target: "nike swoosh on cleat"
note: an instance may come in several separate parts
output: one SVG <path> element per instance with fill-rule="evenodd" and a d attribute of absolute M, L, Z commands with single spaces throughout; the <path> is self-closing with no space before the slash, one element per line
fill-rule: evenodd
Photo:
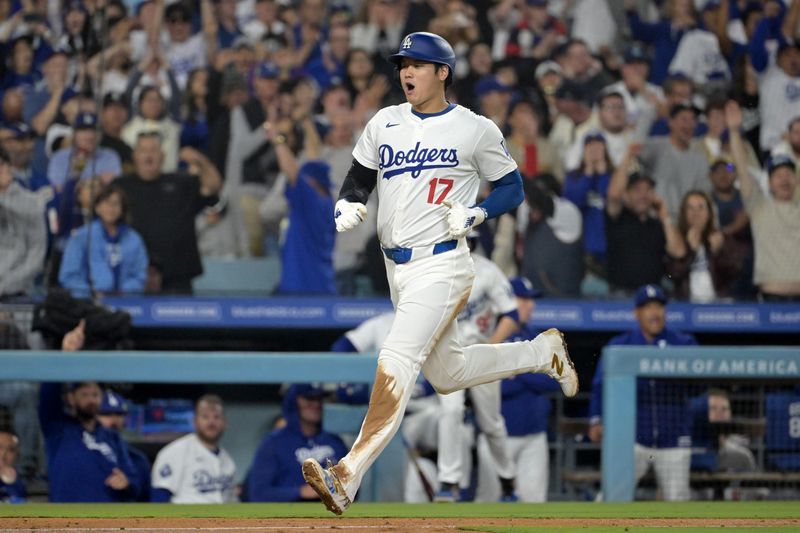
<path fill-rule="evenodd" d="M 389 123 L 387 123 L 385 127 L 388 128 L 389 128 L 400 125 L 398 124 L 400 123 L 393 123 L 395 124 Z"/>

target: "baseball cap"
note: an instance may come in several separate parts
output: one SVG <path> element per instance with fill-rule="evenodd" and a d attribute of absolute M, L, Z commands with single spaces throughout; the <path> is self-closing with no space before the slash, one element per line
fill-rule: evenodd
<path fill-rule="evenodd" d="M 669 117 L 674 118 L 678 114 L 683 111 L 689 110 L 693 112 L 696 116 L 701 113 L 700 109 L 692 103 L 688 101 L 682 101 L 684 102 L 679 102 L 672 105 L 669 112 Z"/>
<path fill-rule="evenodd" d="M 103 395 L 101 406 L 98 412 L 100 414 L 126 414 L 128 411 L 127 403 L 122 396 L 111 390 L 106 390 Z"/>
<path fill-rule="evenodd" d="M 97 117 L 95 114 L 88 112 L 80 112 L 77 116 L 73 124 L 73 129 L 94 129 L 97 124 Z"/>
<path fill-rule="evenodd" d="M 669 301 L 666 294 L 661 286 L 654 284 L 648 284 L 638 288 L 635 295 L 635 307 L 638 308 L 652 301 L 657 301 L 664 305 Z"/>
<path fill-rule="evenodd" d="M 165 19 L 169 22 L 191 22 L 191 12 L 187 6 L 182 2 L 175 2 L 166 7 L 165 14 Z"/>
<path fill-rule="evenodd" d="M 331 186 L 330 173 L 330 166 L 325 161 L 317 160 L 304 163 L 298 170 L 298 175 L 309 177 L 313 179 L 322 187 L 329 190 Z"/>
<path fill-rule="evenodd" d="M 526 2 L 528 6 L 539 7 L 547 7 L 547 0 L 527 0 L 527 2 Z"/>
<path fill-rule="evenodd" d="M 627 50 L 624 55 L 624 63 L 637 63 L 635 62 L 647 63 L 649 64 L 650 60 L 649 56 L 645 50 L 641 46 L 634 45 Z"/>
<path fill-rule="evenodd" d="M 634 172 L 629 175 L 628 179 L 627 188 L 630 188 L 638 182 L 645 181 L 649 182 L 651 186 L 655 187 L 655 182 L 653 178 L 646 174 L 639 172 Z"/>
<path fill-rule="evenodd" d="M 584 146 L 591 142 L 595 141 L 599 141 L 605 143 L 606 143 L 606 138 L 599 130 L 594 130 L 587 133 L 584 137 L 583 142 Z"/>
<path fill-rule="evenodd" d="M 476 97 L 480 98 L 492 91 L 501 92 L 509 92 L 510 88 L 506 85 L 502 83 L 494 76 L 485 76 L 478 81 L 474 87 L 474 93 Z"/>
<path fill-rule="evenodd" d="M 624 102 L 625 98 L 621 90 L 613 86 L 609 86 L 599 92 L 596 102 L 599 106 L 603 101 L 603 100 L 611 96 L 613 96 L 622 99 Z"/>
<path fill-rule="evenodd" d="M 721 0 L 705 0 L 707 1 L 703 4 L 702 11 L 713 10 L 719 8 L 721 5 Z"/>
<path fill-rule="evenodd" d="M 732 171 L 735 169 L 734 165 L 732 161 L 729 157 L 723 155 L 719 155 L 711 162 L 710 167 L 711 172 L 720 166 L 724 166 L 728 167 L 728 170 Z"/>
<path fill-rule="evenodd" d="M 240 35 L 232 42 L 231 49 L 237 49 L 245 48 L 254 49 L 254 44 L 251 39 L 244 35 Z"/>
<path fill-rule="evenodd" d="M 15 139 L 19 139 L 27 137 L 36 137 L 31 127 L 26 124 L 21 122 L 17 122 L 9 125 L 8 129 L 12 132 Z"/>
<path fill-rule="evenodd" d="M 783 154 L 771 155 L 767 160 L 766 166 L 769 177 L 777 169 L 784 166 L 789 168 L 793 171 L 797 170 L 794 161 L 787 155 Z"/>
<path fill-rule="evenodd" d="M 69 58 L 69 54 L 65 47 L 59 46 L 54 46 L 44 45 L 41 53 L 40 51 L 40 61 L 43 63 L 58 55 L 62 55 Z"/>
<path fill-rule="evenodd" d="M 280 76 L 280 68 L 273 62 L 266 61 L 259 64 L 257 68 L 255 73 L 257 78 L 276 79 Z"/>
<path fill-rule="evenodd" d="M 552 60 L 547 60 L 540 63 L 536 68 L 534 72 L 535 77 L 537 80 L 549 73 L 553 73 L 562 74 L 563 71 L 560 65 L 556 62 Z"/>
<path fill-rule="evenodd" d="M 306 384 L 295 384 L 294 388 L 296 396 L 311 397 L 319 397 L 325 395 L 325 391 L 320 387 L 314 384 L 304 383 Z"/>
<path fill-rule="evenodd" d="M 559 99 L 580 102 L 587 102 L 587 96 L 581 86 L 566 78 L 555 92 L 555 97 Z"/>
<path fill-rule="evenodd" d="M 105 95 L 103 99 L 102 105 L 103 109 L 112 105 L 119 105 L 127 108 L 129 107 L 127 99 L 123 93 L 117 92 L 110 92 Z"/>
<path fill-rule="evenodd" d="M 542 292 L 534 288 L 532 283 L 526 277 L 518 276 L 509 280 L 516 297 L 534 299 L 541 296 Z"/>

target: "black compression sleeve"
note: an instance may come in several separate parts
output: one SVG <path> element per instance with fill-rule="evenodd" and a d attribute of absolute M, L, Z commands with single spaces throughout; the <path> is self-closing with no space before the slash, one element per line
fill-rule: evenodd
<path fill-rule="evenodd" d="M 360 164 L 354 159 L 351 167 L 346 176 L 339 194 L 339 199 L 366 204 L 370 194 L 377 184 L 377 170 L 370 169 Z"/>

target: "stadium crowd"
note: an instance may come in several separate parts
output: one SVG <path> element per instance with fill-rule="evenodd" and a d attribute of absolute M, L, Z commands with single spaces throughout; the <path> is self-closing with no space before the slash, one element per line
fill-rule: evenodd
<path fill-rule="evenodd" d="M 189 292 L 205 257 L 280 257 L 283 267 L 278 292 L 353 295 L 356 275 L 382 268 L 373 224 L 336 236 L 328 213 L 348 168 L 355 139 L 376 109 L 404 99 L 386 57 L 409 31 L 430 30 L 446 37 L 457 53 L 456 81 L 447 98 L 491 118 L 500 127 L 525 179 L 527 201 L 517 212 L 481 227 L 484 250 L 510 276 L 523 273 L 548 296 L 627 295 L 644 283 L 662 283 L 679 298 L 705 302 L 722 298 L 796 300 L 800 294 L 800 271 L 794 267 L 800 236 L 796 183 L 800 150 L 800 2 L 792 0 L 544 1 L 381 0 L 57 1 L 0 1 L 0 42 L 5 60 L 0 67 L 0 206 L 3 255 L 0 259 L 0 298 L 61 284 L 76 294 L 126 292 Z"/>
<path fill-rule="evenodd" d="M 766 301 L 800 302 L 800 191 L 800 0 L 65 0 L 0 0 L 0 276 L 0 301 L 63 286 L 75 296 L 110 293 L 189 293 L 205 258 L 279 257 L 282 265 L 278 294 L 356 294 L 358 277 L 384 278 L 373 217 L 353 231 L 336 235 L 331 212 L 359 134 L 376 110 L 404 100 L 392 65 L 385 60 L 411 31 L 431 31 L 446 37 L 457 53 L 455 79 L 447 98 L 490 118 L 499 126 L 524 179 L 526 201 L 517 211 L 479 227 L 480 248 L 508 277 L 525 276 L 543 297 L 629 297 L 640 307 L 656 303 L 662 329 L 619 344 L 694 343 L 663 329 L 663 307 L 668 295 L 697 302 L 759 298 Z M 181 501 L 179 474 L 167 458 L 196 452 L 214 464 L 205 492 L 232 501 L 233 462 L 217 444 L 225 426 L 222 402 L 215 396 L 202 397 L 195 412 L 196 432 L 167 448 L 151 473 L 119 437 L 119 416 L 122 402 L 93 383 L 41 386 L 39 414 L 49 461 L 51 499 L 74 500 L 59 493 L 59 467 L 94 464 L 93 491 L 80 495 L 98 501 Z M 287 425 L 264 440 L 245 488 L 253 499 L 311 499 L 300 478 L 292 490 L 266 482 L 273 477 L 299 477 L 299 470 L 280 472 L 288 463 L 278 445 L 319 445 L 320 458 L 338 459 L 344 450 L 339 438 L 321 431 L 320 391 L 307 385 L 288 390 L 284 410 Z M 18 457 L 18 435 L 0 425 L 0 488 L 9 499 L 25 497 L 12 466 Z M 591 440 L 601 439 L 601 381 L 596 377 Z M 83 324 L 64 338 L 62 349 L 81 349 Z M 679 434 L 665 444 L 644 438 L 641 450 L 675 447 Z M 15 383 L 25 398 L 37 391 Z M 373 282 L 374 293 L 387 291 L 385 283 Z M 64 415 L 65 400 L 75 416 Z"/>

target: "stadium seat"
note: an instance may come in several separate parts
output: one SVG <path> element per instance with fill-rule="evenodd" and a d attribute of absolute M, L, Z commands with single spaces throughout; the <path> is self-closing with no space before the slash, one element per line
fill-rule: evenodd
<path fill-rule="evenodd" d="M 272 293 L 279 283 L 281 271 L 280 260 L 276 257 L 268 258 L 255 258 L 233 259 L 204 258 L 203 263 L 204 273 L 193 281 L 194 291 L 199 294 L 221 292 L 229 293 L 243 292 Z"/>

